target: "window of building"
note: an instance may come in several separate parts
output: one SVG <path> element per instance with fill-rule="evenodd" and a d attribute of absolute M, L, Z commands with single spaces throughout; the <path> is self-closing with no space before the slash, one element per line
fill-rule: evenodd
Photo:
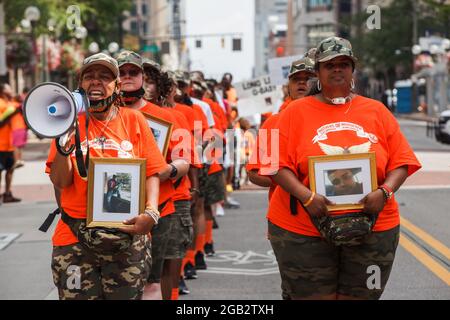
<path fill-rule="evenodd" d="M 329 37 L 334 36 L 336 35 L 336 31 L 334 25 L 330 24 L 325 24 L 327 25 L 321 25 L 309 26 L 307 32 L 307 37 L 308 47 L 316 47 L 319 43 L 320 41 Z"/>
<path fill-rule="evenodd" d="M 195 43 L 195 47 L 198 48 L 202 48 L 202 40 L 196 40 Z"/>
<path fill-rule="evenodd" d="M 145 4 L 142 4 L 142 15 L 145 15 L 143 16 L 147 15 L 147 4 L 143 3 Z"/>
<path fill-rule="evenodd" d="M 132 34 L 137 34 L 138 32 L 138 26 L 136 21 L 131 21 L 130 26 L 130 30 Z"/>
<path fill-rule="evenodd" d="M 143 34 L 146 35 L 148 34 L 148 29 L 147 22 L 144 21 L 143 24 Z"/>
<path fill-rule="evenodd" d="M 232 44 L 232 51 L 242 51 L 242 39 L 233 39 Z"/>
<path fill-rule="evenodd" d="M 308 11 L 319 11 L 326 10 L 328 11 L 332 9 L 332 0 L 308 0 L 307 3 L 307 7 Z"/>
<path fill-rule="evenodd" d="M 170 42 L 168 41 L 165 41 L 161 42 L 161 54 L 170 54 Z"/>

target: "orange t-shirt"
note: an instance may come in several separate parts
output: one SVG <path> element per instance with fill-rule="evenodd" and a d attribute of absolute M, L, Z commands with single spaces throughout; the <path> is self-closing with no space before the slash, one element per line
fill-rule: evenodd
<path fill-rule="evenodd" d="M 267 119 L 261 127 L 258 133 L 258 136 L 250 157 L 250 159 L 246 166 L 246 170 L 249 171 L 255 170 L 259 170 L 261 166 L 260 157 L 259 158 L 260 153 L 263 154 L 266 152 L 266 148 L 268 141 L 271 141 L 270 136 L 271 130 L 275 128 L 279 118 L 280 114 L 274 114 Z M 275 189 L 277 185 L 273 180 L 269 190 L 269 202 Z"/>
<path fill-rule="evenodd" d="M 185 129 L 185 132 L 175 141 L 180 143 L 179 145 L 180 147 L 179 152 L 181 153 L 178 157 L 183 159 L 192 165 L 193 165 L 194 161 L 194 141 L 193 136 L 189 129 L 190 126 L 185 116 L 179 111 L 174 108 L 167 108 L 167 110 L 171 111 L 176 118 L 180 128 Z M 187 175 L 182 177 L 178 186 L 175 190 L 175 193 L 173 197 L 173 201 L 187 200 L 191 199 L 190 191 L 191 183 Z M 185 138 L 189 140 L 188 142 L 184 142 Z M 173 181 L 174 185 L 177 181 Z M 194 164 L 197 168 L 199 166 Z"/>
<path fill-rule="evenodd" d="M 146 175 L 147 177 L 157 174 L 166 168 L 166 163 L 163 158 L 149 129 L 144 117 L 139 112 L 126 108 L 119 108 L 119 112 L 116 117 L 109 122 L 96 120 L 92 116 L 89 120 L 89 129 L 88 133 L 90 157 L 113 158 L 141 158 L 146 159 Z M 73 173 L 73 183 L 68 187 L 61 190 L 61 205 L 65 212 L 75 218 L 86 218 L 87 208 L 87 191 L 88 183 L 78 173 L 75 155 L 73 152 L 70 157 L 74 168 Z M 76 236 L 71 232 L 69 227 L 60 219 L 53 235 L 53 245 L 58 246 L 64 246 L 79 242 Z M 85 128 L 86 115 L 82 113 L 79 117 L 79 125 L 81 145 L 84 155 L 87 147 Z M 56 149 L 55 144 L 53 141 L 46 164 L 48 173 L 56 153 Z M 98 140 L 99 136 L 103 136 L 107 139 L 103 144 L 103 149 L 101 144 Z"/>
<path fill-rule="evenodd" d="M 159 206 L 165 205 L 160 211 L 161 218 L 171 214 L 175 213 L 175 208 L 174 204 L 173 199 L 175 192 L 172 181 L 168 179 L 160 183 L 160 187 L 159 200 L 158 202 Z M 172 113 L 166 109 L 156 105 L 148 102 L 145 106 L 138 110 L 140 111 L 162 119 L 172 123 L 173 124 L 172 131 L 172 135 L 175 130 L 180 128 L 178 123 L 176 119 Z M 167 163 L 173 162 L 172 156 L 172 152 L 176 145 L 176 142 L 170 139 L 167 151 L 166 159 Z"/>
<path fill-rule="evenodd" d="M 15 114 L 9 119 L 7 123 L 0 128 L 0 151 L 5 152 L 9 152 L 14 151 L 12 131 L 19 129 L 26 128 L 26 124 L 24 127 L 24 122 L 23 118 L 21 114 Z M 6 111 L 9 107 L 14 105 L 14 102 L 10 102 L 0 98 L 0 114 Z"/>
<path fill-rule="evenodd" d="M 183 104 L 176 103 L 175 107 L 173 109 L 181 112 L 187 120 L 188 126 L 187 128 L 192 132 L 194 132 L 194 125 L 196 118 L 193 108 Z"/>
<path fill-rule="evenodd" d="M 403 134 L 395 118 L 380 102 L 360 96 L 355 97 L 352 101 L 344 105 L 336 106 L 325 104 L 311 96 L 292 102 L 289 107 L 282 113 L 276 126 L 279 131 L 279 168 L 288 168 L 295 173 L 303 184 L 309 188 L 308 169 L 308 157 L 329 154 L 331 150 L 338 148 L 347 149 L 353 146 L 360 146 L 360 152 L 375 152 L 378 186 L 383 183 L 388 172 L 402 166 L 408 165 L 408 176 L 419 170 L 421 166 Z M 298 215 L 294 216 L 290 212 L 290 195 L 279 186 L 272 195 L 267 216 L 272 223 L 292 232 L 309 236 L 319 236 L 319 233 L 312 223 L 308 215 L 299 204 L 297 205 Z M 379 216 L 373 231 L 384 231 L 396 227 L 399 223 L 399 211 L 397 202 L 394 198 L 388 202 Z M 335 212 L 340 215 L 346 212 Z M 260 170 L 260 174 L 268 174 L 264 173 Z"/>
<path fill-rule="evenodd" d="M 220 106 L 219 104 L 212 100 L 204 97 L 203 101 L 207 103 L 210 106 L 213 113 L 217 118 L 218 119 L 214 118 L 216 125 L 218 120 L 219 121 L 219 125 L 214 127 L 218 128 L 216 129 L 220 129 L 225 132 L 228 126 L 228 123 L 226 115 L 224 111 Z"/>
<path fill-rule="evenodd" d="M 289 105 L 292 101 L 295 101 L 290 97 L 288 97 L 280 107 L 278 113 L 279 113 L 285 110 Z"/>

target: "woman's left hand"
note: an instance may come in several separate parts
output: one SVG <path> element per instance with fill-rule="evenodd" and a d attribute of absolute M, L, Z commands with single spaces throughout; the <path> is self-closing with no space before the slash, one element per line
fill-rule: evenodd
<path fill-rule="evenodd" d="M 363 212 L 367 213 L 368 214 L 377 214 L 382 211 L 386 203 L 385 197 L 383 192 L 380 188 L 370 193 L 362 199 L 359 203 L 364 205 Z"/>
<path fill-rule="evenodd" d="M 127 227 L 119 228 L 120 231 L 134 235 L 143 235 L 147 234 L 151 231 L 155 221 L 154 222 L 153 218 L 146 214 L 140 214 L 140 215 L 129 220 L 124 221 L 124 225 L 129 225 L 129 227 Z"/>

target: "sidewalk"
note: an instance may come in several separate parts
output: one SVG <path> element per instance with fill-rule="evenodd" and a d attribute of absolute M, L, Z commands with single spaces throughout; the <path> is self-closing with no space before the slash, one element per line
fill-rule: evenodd
<path fill-rule="evenodd" d="M 402 119 L 419 121 L 432 122 L 437 120 L 437 117 L 432 117 L 420 112 L 416 112 L 414 113 L 404 114 L 394 113 L 394 116 L 398 119 Z"/>

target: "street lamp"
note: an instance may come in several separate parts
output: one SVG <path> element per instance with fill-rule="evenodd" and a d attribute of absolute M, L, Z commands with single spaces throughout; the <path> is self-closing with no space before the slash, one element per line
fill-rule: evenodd
<path fill-rule="evenodd" d="M 90 42 L 88 49 L 91 54 L 95 54 L 95 53 L 99 52 L 99 46 L 97 42 L 92 42 L 91 44 Z"/>
<path fill-rule="evenodd" d="M 25 15 L 25 19 L 28 20 L 31 26 L 31 33 L 33 49 L 33 53 L 31 62 L 34 70 L 33 83 L 33 85 L 35 85 L 37 81 L 37 59 L 36 55 L 37 51 L 37 47 L 35 39 L 35 26 L 37 22 L 40 18 L 40 10 L 36 7 L 34 6 L 30 6 L 26 8 L 24 15 Z"/>
<path fill-rule="evenodd" d="M 111 42 L 108 46 L 108 51 L 109 51 L 111 55 L 113 55 L 117 52 L 118 52 L 120 48 L 118 43 L 114 42 Z"/>

